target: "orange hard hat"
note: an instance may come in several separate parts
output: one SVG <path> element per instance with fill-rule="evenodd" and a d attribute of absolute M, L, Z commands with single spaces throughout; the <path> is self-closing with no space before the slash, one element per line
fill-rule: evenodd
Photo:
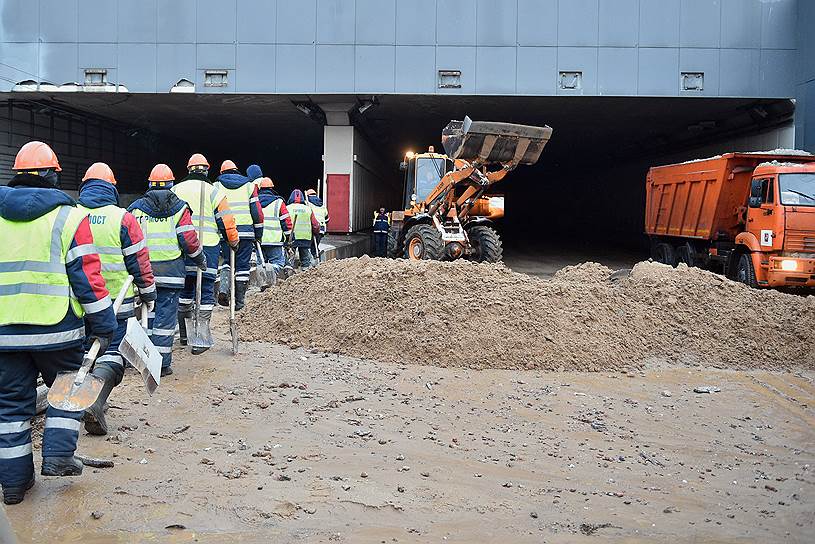
<path fill-rule="evenodd" d="M 272 180 L 268 177 L 263 177 L 259 179 L 259 184 L 260 188 L 273 188 L 274 184 Z"/>
<path fill-rule="evenodd" d="M 96 162 L 89 167 L 82 179 L 83 182 L 92 179 L 99 179 L 115 185 L 117 183 L 112 170 L 106 163 L 100 162 Z"/>
<path fill-rule="evenodd" d="M 18 171 L 47 169 L 52 168 L 56 171 L 61 171 L 57 156 L 51 148 L 45 143 L 38 141 L 31 141 L 22 146 L 18 152 L 12 169 Z"/>
<path fill-rule="evenodd" d="M 220 172 L 222 173 L 229 170 L 237 170 L 237 165 L 236 167 L 235 163 L 231 160 L 228 159 L 223 161 L 220 168 Z"/>
<path fill-rule="evenodd" d="M 161 163 L 155 165 L 151 171 L 147 181 L 154 182 L 171 182 L 175 180 L 173 173 L 171 169 L 168 165 Z"/>
<path fill-rule="evenodd" d="M 199 153 L 194 153 L 190 158 L 186 167 L 190 168 L 196 166 L 204 166 L 208 169 L 210 166 L 207 160 L 203 155 Z"/>

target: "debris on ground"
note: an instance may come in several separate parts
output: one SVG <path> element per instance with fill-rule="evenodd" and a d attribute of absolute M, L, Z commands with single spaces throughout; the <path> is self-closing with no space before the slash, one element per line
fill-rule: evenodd
<path fill-rule="evenodd" d="M 447 367 L 565 370 L 632 369 L 652 364 L 673 363 L 738 368 L 812 368 L 815 363 L 815 298 L 751 288 L 707 271 L 682 265 L 676 268 L 652 262 L 637 263 L 628 276 L 611 279 L 612 270 L 595 262 L 566 267 L 549 280 L 514 273 L 501 264 L 394 260 L 363 257 L 329 261 L 316 269 L 298 275 L 251 299 L 242 313 L 247 340 L 276 340 L 285 344 L 391 362 L 412 362 Z M 279 300 L 296 300 L 305 292 L 320 305 L 280 305 Z"/>

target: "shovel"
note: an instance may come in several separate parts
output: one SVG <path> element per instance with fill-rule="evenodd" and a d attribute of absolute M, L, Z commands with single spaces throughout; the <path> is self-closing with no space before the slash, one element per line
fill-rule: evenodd
<path fill-rule="evenodd" d="M 146 332 L 148 315 L 146 304 L 141 304 L 141 323 L 134 317 L 128 318 L 126 333 L 120 345 L 119 352 L 141 375 L 149 396 L 154 393 L 160 382 L 162 358 Z"/>
<path fill-rule="evenodd" d="M 77 372 L 62 372 L 57 375 L 48 392 L 48 403 L 53 407 L 60 410 L 76 412 L 83 411 L 91 406 L 97 399 L 104 385 L 104 381 L 100 377 L 88 374 L 92 368 L 101 346 L 99 341 L 95 340 L 83 359 L 82 365 Z M 128 276 L 116 298 L 113 304 L 113 313 L 117 313 L 133 280 L 133 276 Z"/>
<path fill-rule="evenodd" d="M 235 314 L 235 250 L 230 247 L 230 310 L 229 325 L 232 342 L 232 352 L 234 356 L 238 353 L 239 343 L 239 338 L 237 324 Z"/>
<path fill-rule="evenodd" d="M 196 281 L 195 304 L 193 315 L 191 318 L 185 318 L 185 325 L 188 337 L 188 344 L 193 352 L 197 350 L 205 351 L 213 346 L 214 342 L 209 328 L 206 323 L 202 321 L 200 314 L 202 291 L 203 275 L 203 271 L 199 268 L 196 273 Z M 201 182 L 200 193 L 198 230 L 199 241 L 203 245 L 204 238 L 203 234 L 204 190 L 204 182 Z"/>
<path fill-rule="evenodd" d="M 276 276 L 274 270 L 270 270 L 267 265 L 263 256 L 262 248 L 259 242 L 255 243 L 258 262 L 256 268 L 256 274 L 261 291 L 263 291 L 275 284 Z"/>

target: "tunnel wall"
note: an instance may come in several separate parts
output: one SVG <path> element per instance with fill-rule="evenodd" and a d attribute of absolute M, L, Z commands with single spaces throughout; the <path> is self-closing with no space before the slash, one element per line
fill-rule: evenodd
<path fill-rule="evenodd" d="M 106 162 L 112 167 L 119 183 L 120 190 L 141 190 L 149 168 L 149 158 L 151 151 L 159 147 L 158 139 L 146 132 L 128 135 L 127 128 L 107 120 L 20 100 L 8 100 L 0 103 L 0 183 L 7 184 L 13 174 L 11 169 L 20 146 L 31 140 L 41 140 L 51 145 L 58 157 L 62 170 L 60 177 L 62 188 L 71 192 L 77 189 L 87 167 L 94 162 Z"/>

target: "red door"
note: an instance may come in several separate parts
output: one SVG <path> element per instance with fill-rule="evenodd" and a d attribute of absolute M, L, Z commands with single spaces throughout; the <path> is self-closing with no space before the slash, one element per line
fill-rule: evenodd
<path fill-rule="evenodd" d="M 326 179 L 326 186 L 327 199 L 326 203 L 330 217 L 327 228 L 329 233 L 346 233 L 350 231 L 350 218 L 349 214 L 350 192 L 350 174 L 327 174 Z"/>

